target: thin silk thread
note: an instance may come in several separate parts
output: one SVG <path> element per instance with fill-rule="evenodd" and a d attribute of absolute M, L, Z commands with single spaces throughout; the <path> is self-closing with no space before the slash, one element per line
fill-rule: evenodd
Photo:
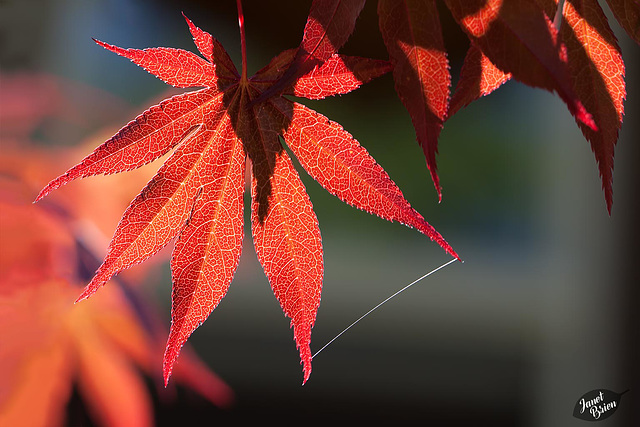
<path fill-rule="evenodd" d="M 396 292 L 381 302 L 364 314 L 338 334 L 315 353 L 312 357 L 312 359 L 314 358 L 322 351 L 348 330 L 360 321 L 387 302 L 409 288 L 427 277 L 451 264 L 458 260 L 454 258 L 417 279 Z"/>

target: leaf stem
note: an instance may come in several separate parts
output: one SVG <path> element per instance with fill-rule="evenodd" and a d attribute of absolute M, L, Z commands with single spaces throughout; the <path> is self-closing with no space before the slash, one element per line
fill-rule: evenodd
<path fill-rule="evenodd" d="M 246 42 L 244 24 L 244 16 L 243 14 L 241 0 L 237 0 L 237 5 L 239 26 L 240 30 L 241 40 L 242 67 L 241 82 L 247 82 L 247 65 L 246 46 Z"/>

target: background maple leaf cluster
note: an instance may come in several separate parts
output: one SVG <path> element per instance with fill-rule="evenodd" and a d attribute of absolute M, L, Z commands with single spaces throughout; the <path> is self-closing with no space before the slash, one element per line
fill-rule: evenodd
<path fill-rule="evenodd" d="M 204 405 L 168 414 L 182 418 L 193 417 L 294 416 L 298 414 L 323 419 L 345 418 L 364 419 L 429 417 L 453 425 L 482 420 L 498 425 L 549 425 L 569 411 L 575 397 L 604 382 L 611 388 L 634 388 L 638 370 L 631 362 L 638 339 L 631 326 L 638 299 L 631 273 L 638 208 L 634 193 L 637 128 L 625 122 L 616 156 L 616 211 L 612 219 L 605 216 L 592 157 L 566 108 L 556 97 L 512 83 L 452 117 L 441 135 L 438 170 L 447 184 L 445 201 L 437 207 L 410 119 L 395 94 L 391 77 L 384 77 L 345 97 L 307 104 L 342 124 L 378 159 L 415 207 L 452 240 L 468 262 L 414 292 L 413 297 L 395 301 L 313 361 L 316 371 L 323 372 L 301 390 L 295 352 L 290 352 L 290 334 L 258 264 L 245 255 L 227 300 L 191 340 L 201 356 L 233 386 L 239 398 L 236 408 L 226 412 Z M 28 40 L 32 58 L 10 43 L 3 51 L 1 90 L 8 88 L 6 76 L 32 67 L 105 88 L 141 107 L 154 103 L 164 86 L 136 68 L 97 50 L 89 38 L 94 36 L 127 46 L 191 46 L 175 4 L 111 6 L 51 2 L 52 12 L 23 18 L 42 21 L 40 38 Z M 445 257 L 442 252 L 411 232 L 336 203 L 307 176 L 302 176 L 323 228 L 326 272 L 322 304 L 313 342 L 317 348 L 358 315 L 399 287 L 421 275 Z M 298 43 L 309 4 L 283 7 L 245 2 L 250 69 L 255 71 L 279 52 Z M 179 8 L 225 44 L 237 65 L 239 60 L 235 5 L 184 2 Z M 61 135 L 70 142 L 80 141 L 73 129 L 105 122 L 103 117 L 91 122 L 91 108 L 85 107 L 66 118 L 51 120 L 46 110 L 38 127 L 26 129 L 30 138 L 57 145 Z M 386 50 L 378 29 L 375 3 L 366 5 L 344 53 L 385 59 Z M 459 69 L 468 45 L 451 17 L 441 13 L 452 69 Z M 141 186 L 125 179 L 118 185 L 111 178 L 91 180 L 95 192 L 132 187 L 122 200 L 130 200 Z M 94 219 L 107 209 L 123 210 L 96 199 L 94 207 L 75 202 Z M 627 117 L 637 116 L 637 86 L 628 81 Z M 62 170 L 87 148 L 54 163 Z M 638 69 L 633 57 L 625 57 L 628 77 Z M 76 15 L 87 25 L 81 30 L 65 21 Z M 169 288 L 155 289 L 163 303 L 169 299 Z M 623 51 L 635 48 L 619 30 Z M 8 12 L 19 18 L 21 8 L 10 3 Z M 113 114 L 114 127 L 128 118 Z M 70 199 L 77 188 L 60 190 Z M 633 417 L 622 407 L 617 417 Z M 41 99 L 23 88 L 25 98 Z M 116 222 L 102 230 L 109 236 Z M 3 114 L 15 110 L 2 103 Z M 291 25 L 277 25 L 286 16 Z M 3 159 L 16 163 L 4 150 Z M 36 168 L 35 159 L 23 163 Z M 155 280 L 167 284 L 168 276 Z M 3 257 L 7 253 L 3 234 Z"/>
<path fill-rule="evenodd" d="M 154 406 L 175 404 L 176 388 L 166 389 L 150 375 L 161 360 L 166 331 L 159 319 L 158 309 L 139 292 L 142 285 L 154 275 L 144 268 L 129 272 L 107 294 L 105 299 L 80 308 L 72 304 L 82 286 L 97 266 L 99 253 L 129 196 L 127 191 L 148 179 L 147 173 L 137 173 L 113 186 L 79 188 L 79 192 L 52 203 L 32 205 L 31 194 L 54 164 L 67 158 L 74 150 L 69 148 L 52 150 L 33 140 L 39 129 L 46 141 L 52 136 L 45 123 L 79 122 L 86 125 L 90 122 L 78 112 L 86 101 L 108 94 L 44 74 L 28 73 L 2 77 L 3 108 L 0 114 L 2 122 L 2 156 L 0 160 L 0 234 L 2 245 L 0 261 L 0 329 L 2 336 L 0 355 L 0 425 L 48 426 L 83 423 L 90 417 L 105 425 L 154 425 Z M 176 372 L 178 383 L 218 406 L 227 406 L 234 400 L 231 389 L 190 352 L 188 359 Z M 127 103 L 114 101 L 99 109 L 108 114 L 112 108 L 128 109 Z M 24 96 L 30 92 L 44 101 L 24 104 Z M 103 131 L 87 138 L 92 145 Z M 73 91 L 79 89 L 84 93 L 79 99 Z M 102 206 L 105 197 L 110 200 Z"/>

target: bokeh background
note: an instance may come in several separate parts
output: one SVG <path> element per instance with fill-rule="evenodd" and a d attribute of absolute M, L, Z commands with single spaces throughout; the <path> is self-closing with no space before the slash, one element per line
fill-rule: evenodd
<path fill-rule="evenodd" d="M 417 421 L 437 425 L 571 426 L 583 423 L 571 416 L 576 400 L 589 389 L 604 388 L 619 392 L 629 389 L 615 415 L 602 423 L 612 426 L 639 425 L 638 298 L 638 134 L 640 86 L 633 76 L 640 74 L 639 47 L 611 20 L 621 45 L 626 65 L 628 103 L 616 154 L 613 214 L 608 216 L 593 154 L 563 103 L 553 94 L 510 82 L 495 93 L 467 107 L 446 123 L 440 139 L 438 162 L 444 198 L 439 205 L 408 115 L 395 94 L 390 74 L 339 98 L 305 103 L 341 124 L 367 148 L 404 192 L 407 199 L 452 245 L 466 262 L 451 265 L 397 297 L 343 335 L 314 359 L 311 380 L 301 387 L 302 373 L 290 328 L 255 257 L 248 227 L 240 266 L 226 298 L 191 338 L 192 349 L 235 391 L 235 405 L 221 409 L 199 395 L 179 387 L 176 399 L 168 404 L 154 397 L 155 424 L 170 425 L 187 420 L 192 426 L 234 420 L 318 423 L 349 421 Z M 5 100 L 19 77 L 38 75 L 60 82 L 79 114 L 72 119 L 46 118 L 28 132 L 29 143 L 52 150 L 74 147 L 108 136 L 148 106 L 176 92 L 128 61 L 97 47 L 91 36 L 124 47 L 167 46 L 195 50 L 181 11 L 223 43 L 239 68 L 241 58 L 235 1 L 163 1 L 6 0 L 0 3 L 0 105 L 4 127 L 21 112 Z M 322 300 L 313 334 L 312 350 L 316 350 L 378 302 L 448 259 L 441 249 L 417 232 L 352 209 L 330 195 L 301 172 L 320 222 L 325 254 L 325 276 Z M 299 44 L 310 2 L 244 1 L 250 75 L 281 51 Z M 387 55 L 377 28 L 376 3 L 369 1 L 343 53 L 386 59 Z M 143 285 L 144 295 L 158 307 L 167 328 L 170 321 L 170 275 L 167 263 L 159 263 Z M 455 83 L 468 42 L 442 7 L 443 25 Z M 74 390 L 66 410 L 69 425 L 101 425 L 87 409 L 82 396 Z M 78 161 L 82 153 L 56 161 L 51 179 Z M 26 104 L 47 104 L 40 91 L 22 88 Z M 97 189 L 116 177 L 99 177 L 86 180 Z M 48 197 L 76 192 L 75 182 Z M 161 377 L 161 365 L 150 375 Z M 3 257 L 12 250 L 3 244 Z"/>

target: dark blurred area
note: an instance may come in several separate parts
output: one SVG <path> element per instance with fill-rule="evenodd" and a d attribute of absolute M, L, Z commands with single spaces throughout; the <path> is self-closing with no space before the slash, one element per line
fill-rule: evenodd
<path fill-rule="evenodd" d="M 440 139 L 438 164 L 444 199 L 439 204 L 409 117 L 395 93 L 389 74 L 343 97 L 304 103 L 342 125 L 377 159 L 402 190 L 408 201 L 442 234 L 466 262 L 450 265 L 383 306 L 316 356 L 310 381 L 301 387 L 302 373 L 291 330 L 257 261 L 247 226 L 243 257 L 227 297 L 190 339 L 194 349 L 236 392 L 236 406 L 219 410 L 190 391 L 179 389 L 178 404 L 168 407 L 155 400 L 157 425 L 198 425 L 220 421 L 335 422 L 419 422 L 438 425 L 570 426 L 584 423 L 571 416 L 576 399 L 591 389 L 604 388 L 619 392 L 629 389 L 607 426 L 640 426 L 638 303 L 638 187 L 638 124 L 640 120 L 639 47 L 610 19 L 621 46 L 626 66 L 628 102 L 616 152 L 613 212 L 608 216 L 593 153 L 559 97 L 512 82 L 456 114 L 445 126 Z M 6 77 L 28 72 L 49 74 L 108 92 L 141 111 L 167 94 L 167 86 L 130 62 L 98 47 L 91 37 L 124 47 L 173 47 L 196 51 L 181 12 L 222 42 L 239 69 L 240 47 L 235 1 L 160 1 L 6 0 L 0 3 L 0 90 Z M 317 350 L 366 311 L 405 285 L 449 260 L 441 249 L 418 232 L 350 208 L 326 192 L 299 168 L 320 222 L 325 256 L 325 275 L 322 301 L 313 333 L 312 350 Z M 299 43 L 311 2 L 269 2 L 243 1 L 250 75 L 262 67 L 276 54 Z M 387 54 L 377 27 L 376 2 L 369 0 L 343 53 L 386 59 Z M 78 130 L 62 124 L 45 128 L 35 138 L 50 147 L 75 145 L 102 125 L 122 126 L 134 116 L 123 114 Z M 444 6 L 440 8 L 454 85 L 468 44 Z M 170 324 L 170 273 L 167 265 L 160 280 L 150 287 Z M 75 393 L 69 405 L 69 425 L 91 425 L 80 396 Z M 59 164 L 60 173 L 72 166 Z"/>

